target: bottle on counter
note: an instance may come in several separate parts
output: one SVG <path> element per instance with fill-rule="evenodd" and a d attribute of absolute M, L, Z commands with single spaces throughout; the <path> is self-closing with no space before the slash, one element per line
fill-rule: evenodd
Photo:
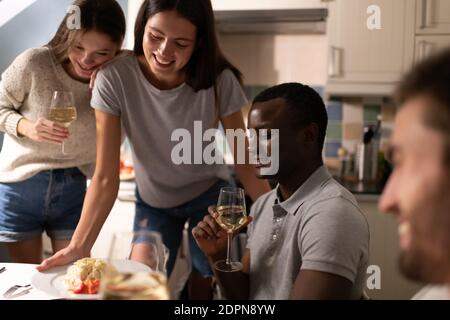
<path fill-rule="evenodd" d="M 365 126 L 364 129 L 363 141 L 358 145 L 357 150 L 357 165 L 358 179 L 361 181 L 377 181 L 378 177 L 378 168 L 379 156 L 381 133 L 381 115 L 378 115 L 377 120 L 377 124 L 374 126 Z"/>

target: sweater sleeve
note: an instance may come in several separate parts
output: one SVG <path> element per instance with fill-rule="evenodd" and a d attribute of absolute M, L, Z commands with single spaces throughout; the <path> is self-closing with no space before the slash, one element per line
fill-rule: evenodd
<path fill-rule="evenodd" d="M 17 129 L 18 121 L 24 117 L 20 112 L 20 109 L 30 90 L 32 82 L 32 63 L 34 54 L 32 49 L 29 49 L 18 56 L 8 68 L 4 72 L 1 77 L 0 86 L 0 131 L 13 135 L 18 137 Z"/>

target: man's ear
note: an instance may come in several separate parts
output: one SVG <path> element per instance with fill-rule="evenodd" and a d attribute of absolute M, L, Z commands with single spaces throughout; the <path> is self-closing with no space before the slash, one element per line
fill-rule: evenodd
<path fill-rule="evenodd" d="M 319 129 L 317 124 L 315 123 L 311 123 L 311 124 L 307 126 L 301 130 L 303 142 L 307 144 L 311 144 L 312 145 L 316 144 L 319 136 Z"/>

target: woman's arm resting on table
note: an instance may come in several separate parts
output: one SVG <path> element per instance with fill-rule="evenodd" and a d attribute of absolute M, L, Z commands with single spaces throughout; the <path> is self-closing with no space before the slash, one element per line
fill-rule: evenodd
<path fill-rule="evenodd" d="M 43 261 L 37 268 L 40 271 L 44 271 L 50 268 L 72 262 L 83 257 L 89 256 L 92 247 L 108 215 L 114 204 L 118 191 L 120 182 L 119 177 L 120 160 L 121 126 L 120 117 L 116 116 L 100 111 L 96 111 L 97 145 L 96 167 L 94 175 L 86 194 L 80 219 L 74 234 L 68 247 L 59 251 L 51 257 Z"/>

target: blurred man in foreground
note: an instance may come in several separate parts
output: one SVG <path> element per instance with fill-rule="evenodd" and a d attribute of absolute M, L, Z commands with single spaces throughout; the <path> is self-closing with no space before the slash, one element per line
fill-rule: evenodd
<path fill-rule="evenodd" d="M 396 118 L 390 153 L 395 168 L 382 195 L 379 205 L 381 211 L 394 215 L 398 221 L 401 252 L 399 262 L 401 271 L 410 279 L 429 283 L 435 285 L 427 287 L 417 294 L 413 299 L 450 299 L 450 293 L 450 50 L 447 50 L 417 65 L 404 79 L 397 91 L 396 96 L 399 108 Z"/>

